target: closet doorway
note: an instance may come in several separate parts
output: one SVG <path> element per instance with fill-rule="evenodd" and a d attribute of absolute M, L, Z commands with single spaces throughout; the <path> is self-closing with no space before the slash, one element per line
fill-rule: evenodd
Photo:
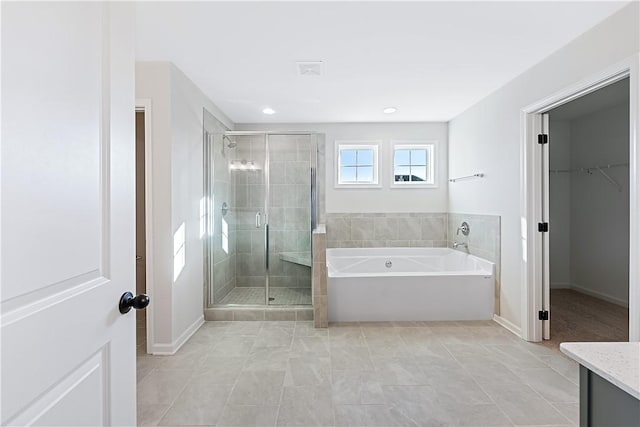
<path fill-rule="evenodd" d="M 560 342 L 609 341 L 629 341 L 629 267 L 630 229 L 630 183 L 629 168 L 630 138 L 629 134 L 630 122 L 629 78 L 625 78 L 551 110 L 543 115 L 543 125 L 548 131 L 548 161 L 543 163 L 545 183 L 543 187 L 543 205 L 546 204 L 548 229 L 544 246 L 548 251 L 548 266 L 545 265 L 543 299 L 547 299 L 549 310 L 549 320 L 542 333 L 547 345 L 558 348 Z"/>
<path fill-rule="evenodd" d="M 152 353 L 153 335 L 153 262 L 152 251 L 153 245 L 152 186 L 151 116 L 151 99 L 136 99 L 135 116 L 135 216 L 135 238 L 136 294 L 146 294 L 150 296 L 152 303 L 144 310 L 135 310 L 136 320 L 136 346 L 138 355 Z"/>

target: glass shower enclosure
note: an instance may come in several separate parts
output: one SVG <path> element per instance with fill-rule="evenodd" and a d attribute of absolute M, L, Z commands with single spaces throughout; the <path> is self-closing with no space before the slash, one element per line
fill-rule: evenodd
<path fill-rule="evenodd" d="M 204 265 L 205 295 L 207 307 L 237 305 L 247 306 L 282 305 L 290 306 L 311 304 L 311 233 L 316 221 L 316 180 L 317 146 L 315 134 L 307 132 L 276 132 L 234 131 L 210 134 L 205 131 L 204 148 L 204 194 L 201 214 L 204 218 Z"/>

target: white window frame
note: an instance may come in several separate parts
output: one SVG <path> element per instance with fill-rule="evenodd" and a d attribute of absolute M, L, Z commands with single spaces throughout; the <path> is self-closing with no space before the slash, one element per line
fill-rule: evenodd
<path fill-rule="evenodd" d="M 390 188 L 396 189 L 401 188 L 405 189 L 410 188 L 438 188 L 437 176 L 438 164 L 438 145 L 437 141 L 416 141 L 396 140 L 391 142 L 390 169 Z M 425 149 L 429 151 L 428 158 L 432 164 L 427 163 L 427 181 L 411 181 L 395 182 L 395 153 L 396 149 Z"/>
<path fill-rule="evenodd" d="M 377 140 L 373 141 L 369 140 L 365 141 L 352 141 L 336 140 L 335 143 L 334 166 L 334 188 L 381 188 L 380 175 L 380 149 L 381 141 Z M 341 175 L 341 158 L 340 154 L 343 149 L 353 150 L 368 149 L 373 150 L 373 178 L 372 182 L 364 182 L 360 183 L 356 182 L 342 182 Z"/>

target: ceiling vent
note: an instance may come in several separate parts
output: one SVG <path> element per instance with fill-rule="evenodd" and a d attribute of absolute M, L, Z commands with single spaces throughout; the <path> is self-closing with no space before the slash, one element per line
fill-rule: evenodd
<path fill-rule="evenodd" d="M 297 71 L 300 76 L 310 76 L 314 77 L 321 76 L 323 71 L 323 61 L 307 61 L 305 62 L 296 62 L 297 67 Z"/>

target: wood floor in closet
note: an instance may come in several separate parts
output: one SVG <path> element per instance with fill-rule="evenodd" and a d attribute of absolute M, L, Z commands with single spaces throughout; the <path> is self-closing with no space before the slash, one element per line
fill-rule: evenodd
<path fill-rule="evenodd" d="M 628 308 L 624 307 L 569 289 L 552 289 L 550 298 L 551 308 L 551 339 L 543 343 L 548 347 L 558 348 L 561 342 L 621 341 L 627 341 L 629 332 L 628 327 Z"/>

